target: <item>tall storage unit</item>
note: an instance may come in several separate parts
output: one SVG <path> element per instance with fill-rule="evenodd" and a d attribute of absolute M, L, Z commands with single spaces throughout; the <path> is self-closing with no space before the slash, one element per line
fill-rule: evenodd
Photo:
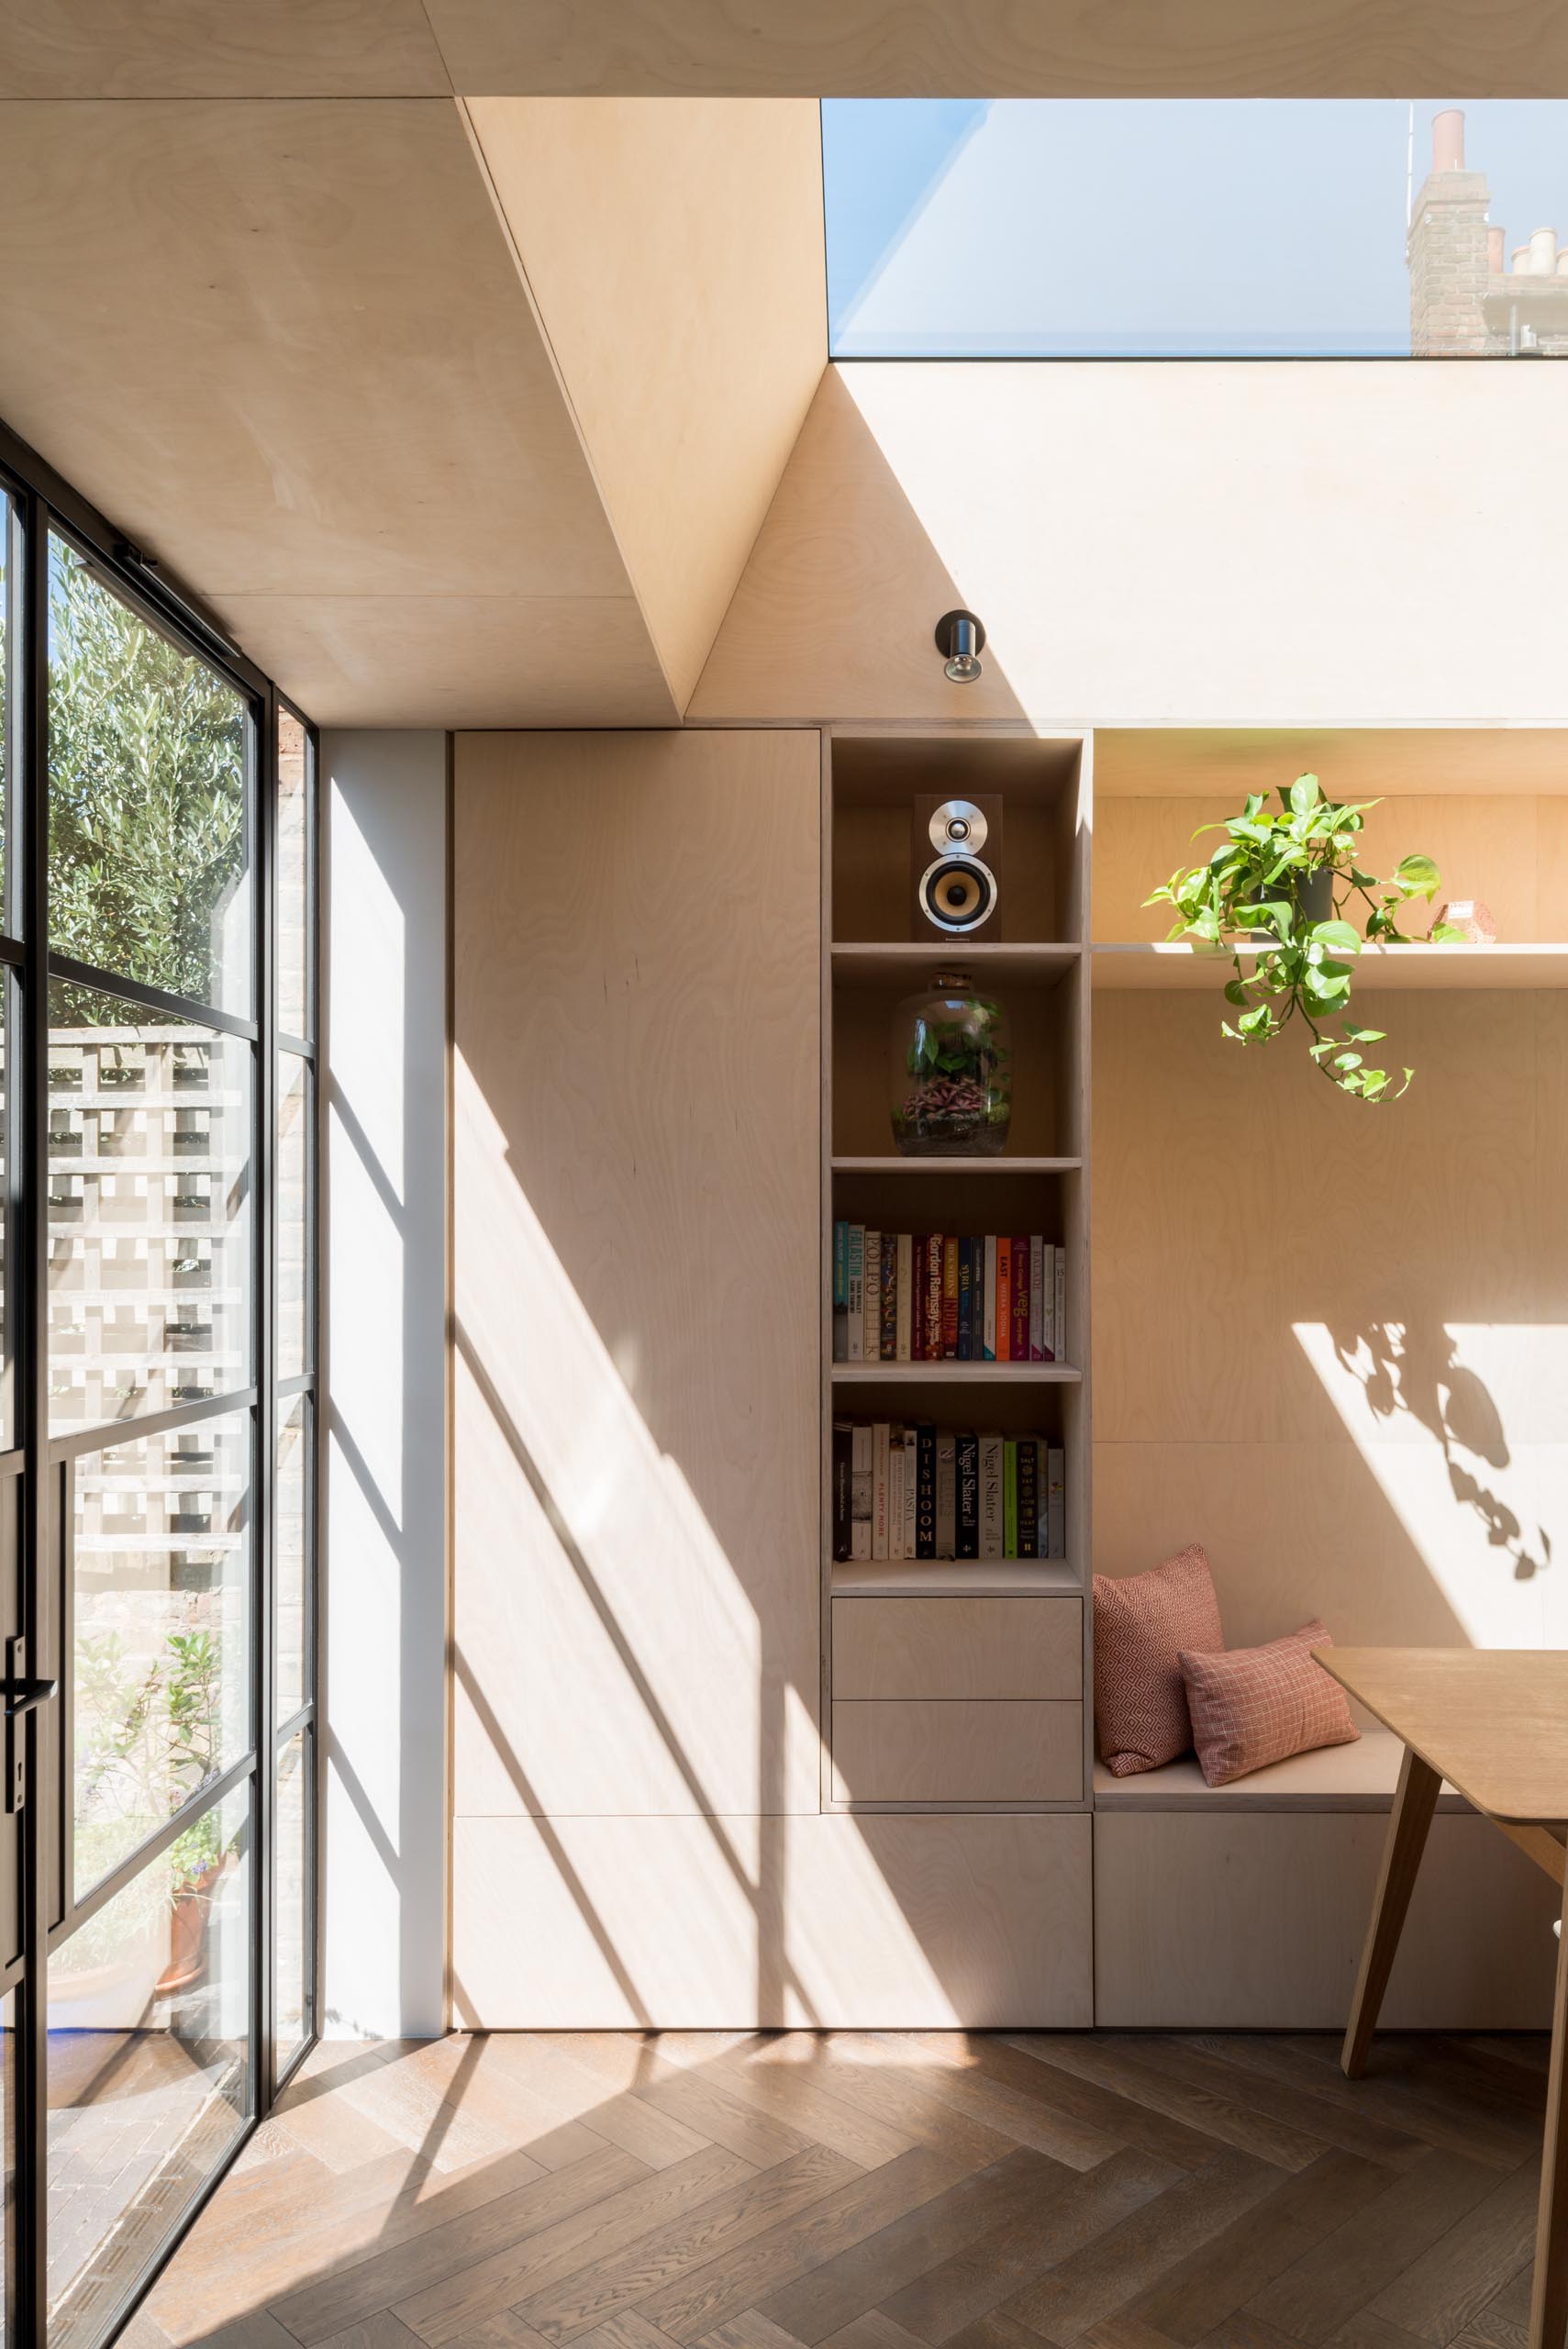
<path fill-rule="evenodd" d="M 823 745 L 816 730 L 460 736 L 454 773 L 454 2015 L 459 2022 L 502 2026 L 1084 2023 L 1090 2019 L 1090 1828 L 1083 1761 L 1080 1606 L 1061 1589 L 1073 1648 L 1047 1702 L 1072 1715 L 1060 1809 L 991 1775 L 987 1744 L 1000 1699 L 972 1631 L 973 1687 L 934 1698 L 970 1731 L 944 1745 L 951 1769 L 979 1768 L 983 1807 L 938 1798 L 914 1745 L 879 1734 L 910 1720 L 900 1639 L 866 1642 L 845 1731 L 895 1797 L 868 1816 L 836 1797 L 823 1735 L 827 1582 L 820 1466 L 829 1402 L 824 1014 L 832 943 L 823 920 Z M 1051 953 L 1065 1033 L 1082 1017 L 1081 942 Z M 1085 897 L 1075 881 L 1061 901 L 1076 922 Z M 930 1591 L 906 1596 L 914 1631 Z"/>

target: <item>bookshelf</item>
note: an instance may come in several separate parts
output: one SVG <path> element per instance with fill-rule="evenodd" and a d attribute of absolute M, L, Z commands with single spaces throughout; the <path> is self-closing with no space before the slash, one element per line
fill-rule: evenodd
<path fill-rule="evenodd" d="M 1084 736 L 831 729 L 823 741 L 822 1535 L 823 1718 L 829 1726 L 822 1800 L 832 1810 L 1085 1809 L 1090 1774 L 1086 1589 L 1089 1550 L 1089 747 Z M 1066 1455 L 1066 1558 L 890 1560 L 833 1564 L 830 1452 L 834 1419 L 906 1420 L 918 1418 L 952 1428 L 1041 1433 Z M 1036 1231 L 1066 1249 L 1068 1358 L 1059 1362 L 834 1362 L 831 1320 L 832 1234 L 836 1219 L 887 1230 Z M 1012 1026 L 1015 1081 L 1008 1145 L 995 1157 L 908 1158 L 895 1152 L 889 1126 L 887 1064 L 895 1008 L 941 968 L 963 969 L 1003 998 Z M 1002 795 L 1005 813 L 999 940 L 911 939 L 911 819 L 918 796 Z M 972 1640 L 1034 1640 L 1045 1629 L 1053 1653 L 1071 1647 L 1072 1672 L 1029 1694 L 977 1695 L 962 1662 Z M 852 1630 L 857 1653 L 873 1634 L 896 1658 L 917 1642 L 954 1655 L 952 1686 L 901 1680 L 896 1664 L 874 1699 L 834 1690 L 833 1653 Z M 1008 1755 L 1029 1753 L 1030 1766 L 1009 1776 Z M 1022 1704 L 1042 1707 L 1026 1735 Z"/>

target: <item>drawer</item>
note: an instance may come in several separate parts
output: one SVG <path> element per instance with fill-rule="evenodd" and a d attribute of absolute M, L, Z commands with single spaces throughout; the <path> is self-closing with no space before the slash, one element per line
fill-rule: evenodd
<path fill-rule="evenodd" d="M 1082 1698 L 1082 1602 L 1077 1597 L 841 1597 L 832 1600 L 832 1689 L 835 1699 L 907 1698 Z"/>
<path fill-rule="evenodd" d="M 835 1701 L 832 1707 L 834 1790 L 837 1800 L 907 1803 L 1074 1801 L 1083 1796 L 1083 1708 L 1078 1702 L 947 1700 Z"/>

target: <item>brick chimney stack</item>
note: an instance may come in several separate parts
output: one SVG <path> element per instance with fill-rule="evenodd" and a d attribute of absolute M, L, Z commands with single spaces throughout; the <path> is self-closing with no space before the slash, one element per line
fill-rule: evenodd
<path fill-rule="evenodd" d="M 1481 307 L 1488 276 L 1488 184 L 1485 174 L 1464 169 L 1462 111 L 1449 108 L 1433 118 L 1433 166 L 1416 196 L 1406 245 L 1410 284 L 1411 349 L 1414 356 L 1483 354 L 1492 348 Z"/>

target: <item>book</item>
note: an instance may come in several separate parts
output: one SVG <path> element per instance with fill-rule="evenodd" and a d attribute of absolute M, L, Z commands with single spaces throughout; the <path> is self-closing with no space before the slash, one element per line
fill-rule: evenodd
<path fill-rule="evenodd" d="M 942 1312 L 942 1355 L 945 1360 L 958 1359 L 958 1319 L 959 1309 L 958 1288 L 959 1239 L 951 1233 L 943 1238 Z"/>
<path fill-rule="evenodd" d="M 912 1238 L 910 1302 L 911 1328 L 911 1359 L 917 1362 L 926 1360 L 926 1291 L 928 1240 L 925 1234 L 914 1234 Z"/>
<path fill-rule="evenodd" d="M 1042 1247 L 1042 1358 L 1049 1361 L 1057 1359 L 1055 1326 L 1055 1262 L 1058 1252 L 1052 1243 L 1045 1242 Z"/>
<path fill-rule="evenodd" d="M 1033 1234 L 1029 1237 L 1029 1359 L 1035 1362 L 1049 1359 L 1045 1314 L 1044 1273 L 1046 1248 L 1042 1235 Z"/>
<path fill-rule="evenodd" d="M 1054 1270 L 1054 1302 L 1053 1332 L 1054 1358 L 1061 1363 L 1069 1360 L 1065 1315 L 1066 1309 L 1065 1253 L 1063 1246 L 1058 1245 L 1055 1251 Z"/>
<path fill-rule="evenodd" d="M 852 1436 L 851 1493 L 851 1560 L 870 1562 L 872 1553 L 873 1461 L 873 1437 L 870 1424 L 856 1423 Z"/>
<path fill-rule="evenodd" d="M 944 1244 L 940 1233 L 929 1236 L 927 1247 L 926 1318 L 925 1326 L 925 1359 L 935 1362 L 944 1360 L 943 1320 L 943 1286 Z"/>
<path fill-rule="evenodd" d="M 885 1562 L 888 1556 L 888 1523 L 890 1462 L 890 1430 L 888 1422 L 875 1422 L 873 1426 L 873 1472 L 872 1557 L 874 1562 Z"/>
<path fill-rule="evenodd" d="M 1017 1363 L 1029 1360 L 1029 1305 L 1030 1242 L 1027 1234 L 1012 1238 L 1010 1253 L 1011 1272 L 1009 1358 Z"/>
<path fill-rule="evenodd" d="M 1018 1443 L 1016 1439 L 1008 1438 L 1005 1441 L 1004 1473 L 1004 1557 L 1011 1561 L 1018 1556 L 1017 1507 L 1018 1483 Z"/>
<path fill-rule="evenodd" d="M 866 1362 L 878 1360 L 880 1350 L 881 1284 L 881 1234 L 877 1230 L 866 1228 L 862 1244 L 863 1320 L 862 1325 L 862 1353 Z"/>
<path fill-rule="evenodd" d="M 912 1235 L 901 1232 L 896 1239 L 895 1273 L 895 1359 L 899 1362 L 911 1361 L 911 1323 Z"/>
<path fill-rule="evenodd" d="M 831 1510 L 832 1556 L 835 1563 L 848 1563 L 851 1557 L 851 1492 L 853 1429 L 851 1422 L 835 1420 L 832 1427 L 830 1505 Z"/>
<path fill-rule="evenodd" d="M 1026 1436 L 1018 1442 L 1017 1540 L 1018 1558 L 1035 1558 L 1039 1553 L 1039 1514 L 1038 1440 Z"/>
<path fill-rule="evenodd" d="M 973 1561 L 979 1558 L 979 1488 L 978 1438 L 973 1432 L 960 1431 L 956 1438 L 955 1558 Z"/>
<path fill-rule="evenodd" d="M 1004 1440 L 998 1432 L 982 1433 L 978 1439 L 979 1485 L 979 1557 L 983 1560 L 1000 1560 L 1004 1555 Z"/>
<path fill-rule="evenodd" d="M 965 1363 L 975 1358 L 973 1346 L 974 1289 L 973 1277 L 973 1241 L 965 1237 L 959 1241 L 958 1270 L 957 1359 Z"/>
<path fill-rule="evenodd" d="M 953 1431 L 938 1429 L 935 1442 L 936 1542 L 935 1555 L 939 1559 L 953 1559 L 956 1553 L 956 1439 Z"/>
<path fill-rule="evenodd" d="M 990 1361 L 996 1360 L 995 1297 L 996 1294 L 996 1241 L 994 1235 L 986 1235 L 983 1241 L 981 1312 L 982 1321 L 982 1341 L 981 1359 Z"/>
<path fill-rule="evenodd" d="M 1067 1554 L 1065 1533 L 1065 1450 L 1049 1446 L 1046 1451 L 1046 1505 L 1045 1517 L 1047 1538 L 1043 1553 L 1051 1559 L 1064 1560 Z"/>
<path fill-rule="evenodd" d="M 904 1522 L 902 1557 L 908 1561 L 917 1557 L 917 1441 L 915 1429 L 906 1427 L 904 1431 L 904 1477 L 903 1493 Z"/>
<path fill-rule="evenodd" d="M 895 1424 L 889 1430 L 887 1531 L 887 1555 L 890 1561 L 901 1561 L 905 1556 L 905 1432 L 902 1425 Z"/>
<path fill-rule="evenodd" d="M 1009 1236 L 998 1235 L 995 1241 L 995 1359 L 1000 1362 L 1011 1361 L 1012 1295 L 1013 1291 L 1012 1257 L 1013 1241 Z"/>
<path fill-rule="evenodd" d="M 934 1426 L 928 1423 L 917 1428 L 917 1478 L 916 1558 L 929 1560 L 937 1557 L 936 1431 Z"/>
<path fill-rule="evenodd" d="M 897 1359 L 896 1330 L 896 1295 L 898 1235 L 884 1232 L 881 1237 L 880 1267 L 880 1313 L 879 1358 L 884 1362 Z"/>
<path fill-rule="evenodd" d="M 848 1234 L 847 1309 L 847 1360 L 852 1363 L 864 1359 L 864 1227 L 851 1223 Z"/>
<path fill-rule="evenodd" d="M 832 1358 L 836 1363 L 848 1360 L 848 1221 L 835 1221 L 833 1234 L 832 1343 Z"/>

